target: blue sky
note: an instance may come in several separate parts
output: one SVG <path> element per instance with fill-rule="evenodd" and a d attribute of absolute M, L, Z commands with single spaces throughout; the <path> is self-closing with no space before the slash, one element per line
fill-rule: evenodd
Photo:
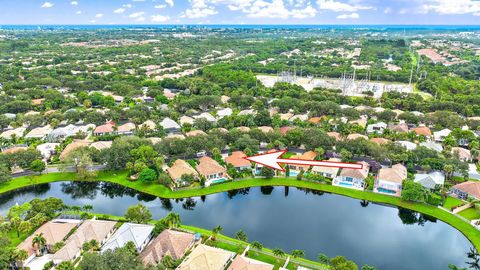
<path fill-rule="evenodd" d="M 0 0 L 0 24 L 181 24 L 407 24 L 476 25 L 480 24 L 480 0 Z"/>

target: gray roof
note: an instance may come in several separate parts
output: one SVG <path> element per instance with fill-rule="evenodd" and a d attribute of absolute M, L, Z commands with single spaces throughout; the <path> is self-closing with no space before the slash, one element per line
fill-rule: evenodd
<path fill-rule="evenodd" d="M 138 224 L 130 223 L 124 223 L 107 241 L 102 247 L 101 252 L 104 252 L 108 250 L 113 250 L 125 246 L 127 242 L 133 242 L 138 250 L 142 247 L 143 243 L 149 238 L 154 227 L 153 225 Z"/>
<path fill-rule="evenodd" d="M 165 129 L 181 129 L 180 125 L 173 120 L 169 118 L 164 118 L 160 123 L 161 126 Z"/>
<path fill-rule="evenodd" d="M 445 180 L 445 176 L 442 172 L 438 171 L 434 171 L 427 174 L 415 174 L 414 182 L 420 183 L 423 187 L 430 189 L 434 189 L 436 185 L 443 185 Z"/>

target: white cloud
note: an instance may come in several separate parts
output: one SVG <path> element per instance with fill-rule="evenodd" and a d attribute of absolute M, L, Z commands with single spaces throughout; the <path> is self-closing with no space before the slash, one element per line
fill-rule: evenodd
<path fill-rule="evenodd" d="M 91 20 L 88 22 L 92 23 L 96 23 L 96 20 Z"/>
<path fill-rule="evenodd" d="M 139 18 L 141 17 L 146 13 L 142 11 L 140 12 L 136 12 L 129 15 L 129 18 Z"/>
<path fill-rule="evenodd" d="M 288 18 L 290 14 L 289 10 L 285 6 L 283 0 L 274 0 L 271 2 L 267 2 L 263 0 L 258 0 L 253 3 L 251 7 L 249 7 L 247 13 L 247 17 L 258 18 L 284 18 L 282 19 Z"/>
<path fill-rule="evenodd" d="M 75 13 L 78 15 L 82 14 L 82 11 L 80 10 Z"/>
<path fill-rule="evenodd" d="M 139 17 L 134 21 L 138 22 L 142 22 L 146 20 L 146 18 L 142 16 L 140 17 Z"/>
<path fill-rule="evenodd" d="M 419 7 L 415 10 L 419 13 L 425 13 L 434 12 L 442 15 L 455 14 L 459 15 L 464 14 L 472 14 L 480 17 L 480 1 L 476 0 L 458 0 L 454 1 L 450 0 L 428 0 L 426 1 L 421 1 Z"/>
<path fill-rule="evenodd" d="M 41 6 L 41 8 L 50 8 L 54 6 L 54 4 L 50 2 L 44 2 Z"/>
<path fill-rule="evenodd" d="M 374 8 L 370 6 L 361 5 L 357 0 L 355 3 L 347 3 L 334 0 L 317 0 L 317 3 L 320 9 L 333 11 L 336 12 L 355 12 L 359 10 L 363 10 L 372 9 Z"/>
<path fill-rule="evenodd" d="M 144 2 L 146 0 L 131 0 L 134 2 Z"/>
<path fill-rule="evenodd" d="M 122 5 L 122 7 L 127 8 L 132 8 L 132 4 L 126 4 Z"/>
<path fill-rule="evenodd" d="M 77 6 L 78 5 L 78 1 L 71 1 L 71 5 Z"/>
<path fill-rule="evenodd" d="M 215 7 L 207 5 L 205 0 L 191 0 L 191 8 L 187 9 L 183 12 L 181 13 L 180 17 L 185 18 L 194 19 L 198 18 L 202 18 L 217 14 L 218 13 L 215 8 Z"/>
<path fill-rule="evenodd" d="M 116 9 L 112 12 L 119 14 L 121 14 L 125 12 L 127 10 L 124 8 L 120 8 Z"/>
<path fill-rule="evenodd" d="M 165 3 L 169 5 L 171 7 L 175 6 L 174 5 L 174 1 L 172 0 L 165 0 Z"/>
<path fill-rule="evenodd" d="M 169 16 L 157 15 L 153 15 L 150 17 L 152 22 L 159 23 L 165 22 L 169 20 L 170 18 Z"/>
<path fill-rule="evenodd" d="M 383 12 L 385 14 L 390 14 L 392 12 L 392 8 L 388 7 L 386 7 Z"/>
<path fill-rule="evenodd" d="M 316 16 L 317 10 L 314 8 L 309 4 L 304 8 L 302 9 L 295 9 L 291 10 L 291 16 L 294 18 L 300 19 L 307 18 L 311 18 Z"/>
<path fill-rule="evenodd" d="M 101 13 L 97 13 L 95 16 L 95 18 L 102 18 L 103 16 L 103 14 Z"/>
<path fill-rule="evenodd" d="M 336 17 L 338 19 L 358 19 L 360 17 L 358 13 L 352 13 L 350 14 L 342 14 Z"/>
<path fill-rule="evenodd" d="M 161 5 L 155 5 L 154 8 L 158 9 L 162 9 L 167 7 L 167 5 L 163 4 L 159 4 Z"/>

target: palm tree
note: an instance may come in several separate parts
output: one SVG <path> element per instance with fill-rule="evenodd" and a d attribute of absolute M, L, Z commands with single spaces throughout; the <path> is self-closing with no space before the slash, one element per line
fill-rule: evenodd
<path fill-rule="evenodd" d="M 236 232 L 235 237 L 237 239 L 242 241 L 247 242 L 248 240 L 247 234 L 242 230 L 240 230 Z"/>
<path fill-rule="evenodd" d="M 165 218 L 166 223 L 167 223 L 169 228 L 176 228 L 181 224 L 181 220 L 180 215 L 174 212 L 170 212 Z"/>
<path fill-rule="evenodd" d="M 23 234 L 25 234 L 31 231 L 32 229 L 32 225 L 30 221 L 22 221 L 19 225 L 18 227 L 18 231 L 22 233 Z"/>
<path fill-rule="evenodd" d="M 24 265 L 23 261 L 25 261 L 28 257 L 28 252 L 26 250 L 20 249 L 16 249 L 13 254 L 16 261 L 21 263 L 22 267 L 22 269 L 24 269 Z"/>
<path fill-rule="evenodd" d="M 320 262 L 324 264 L 328 265 L 330 264 L 330 260 L 328 256 L 322 253 L 320 253 L 317 258 L 319 262 Z"/>
<path fill-rule="evenodd" d="M 451 264 L 449 264 L 448 267 L 450 270 L 467 270 L 467 268 L 461 268 L 455 265 Z"/>
<path fill-rule="evenodd" d="M 303 258 L 305 255 L 305 251 L 301 250 L 299 250 L 295 249 L 297 250 L 292 250 L 291 255 L 295 258 Z"/>
<path fill-rule="evenodd" d="M 262 250 L 263 249 L 263 245 L 257 241 L 254 241 L 251 245 L 252 248 L 258 251 Z M 258 255 L 258 252 L 255 253 Z"/>
<path fill-rule="evenodd" d="M 219 225 L 215 227 L 212 231 L 212 240 L 215 240 L 217 235 L 221 233 L 223 230 L 223 228 Z"/>
<path fill-rule="evenodd" d="M 166 255 L 162 258 L 161 262 L 164 267 L 168 269 L 172 269 L 175 268 L 175 262 L 171 256 L 170 255 Z"/>
<path fill-rule="evenodd" d="M 278 258 L 280 258 L 284 256 L 285 254 L 285 253 L 282 249 L 276 248 L 272 250 L 272 251 L 275 257 L 276 256 Z M 278 262 L 278 259 L 277 260 Z"/>
<path fill-rule="evenodd" d="M 43 237 L 43 233 L 40 233 L 35 235 L 32 240 L 32 247 L 35 247 L 36 245 L 36 249 L 37 255 L 39 255 L 41 250 L 45 247 L 46 243 L 46 239 Z"/>
<path fill-rule="evenodd" d="M 88 212 L 94 211 L 93 210 L 93 205 L 86 204 L 88 205 L 85 205 L 82 207 L 83 211 Z"/>

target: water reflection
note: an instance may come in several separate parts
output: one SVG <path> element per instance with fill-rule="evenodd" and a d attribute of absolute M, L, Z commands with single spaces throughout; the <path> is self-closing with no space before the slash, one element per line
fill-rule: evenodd
<path fill-rule="evenodd" d="M 307 189 L 268 186 L 259 188 L 249 188 L 217 194 L 185 199 L 165 199 L 137 192 L 127 188 L 108 183 L 85 182 L 79 183 L 66 182 L 35 186 L 0 195 L 0 214 L 4 215 L 12 205 L 29 201 L 34 198 L 59 197 L 68 205 L 93 205 L 93 211 L 118 215 L 123 215 L 129 206 L 140 203 L 146 205 L 156 219 L 161 218 L 171 211 L 179 212 L 183 223 L 209 229 L 221 224 L 225 234 L 232 236 L 240 229 L 244 230 L 252 241 L 258 241 L 266 246 L 290 251 L 294 249 L 304 250 L 308 258 L 315 260 L 319 253 L 324 253 L 331 257 L 342 254 L 360 264 L 376 265 L 379 269 L 397 269 L 400 264 L 402 269 L 446 269 L 448 265 L 467 266 L 466 254 L 471 246 L 463 235 L 448 225 L 431 217 L 411 211 Z"/>

